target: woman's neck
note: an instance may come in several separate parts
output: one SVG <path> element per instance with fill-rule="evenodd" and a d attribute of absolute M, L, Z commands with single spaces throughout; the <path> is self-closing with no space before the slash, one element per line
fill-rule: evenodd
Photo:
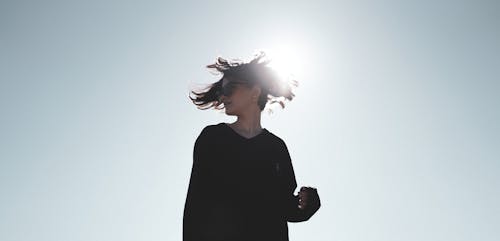
<path fill-rule="evenodd" d="M 261 114 L 262 113 L 258 112 L 256 114 L 248 115 L 249 116 L 242 115 L 238 116 L 237 121 L 229 125 L 232 127 L 239 132 L 240 132 L 246 136 L 253 136 L 261 132 L 262 131 L 261 122 Z"/>

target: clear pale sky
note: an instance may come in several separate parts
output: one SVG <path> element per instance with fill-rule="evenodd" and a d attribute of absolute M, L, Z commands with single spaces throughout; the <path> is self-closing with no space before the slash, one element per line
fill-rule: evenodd
<path fill-rule="evenodd" d="M 181 240 L 183 207 L 191 169 L 194 140 L 205 125 L 234 121 L 219 111 L 199 111 L 187 98 L 191 86 L 218 80 L 204 68 L 218 56 L 248 59 L 259 49 L 289 49 L 296 64 L 294 70 L 300 84 L 296 98 L 283 109 L 263 116 L 263 126 L 284 139 L 290 150 L 298 184 L 317 187 L 323 206 L 309 222 L 289 225 L 291 241 L 311 240 L 324 241 L 492 241 L 500 239 L 500 107 L 500 5 L 498 1 L 182 1 L 19 1 L 1 0 L 0 5 L 0 241 L 167 241 Z"/>

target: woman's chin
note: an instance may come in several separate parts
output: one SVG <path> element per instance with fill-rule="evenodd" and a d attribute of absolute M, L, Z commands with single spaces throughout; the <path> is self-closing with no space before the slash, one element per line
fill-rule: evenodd
<path fill-rule="evenodd" d="M 236 115 L 236 114 L 233 110 L 226 108 L 225 107 L 225 111 L 226 115 Z"/>

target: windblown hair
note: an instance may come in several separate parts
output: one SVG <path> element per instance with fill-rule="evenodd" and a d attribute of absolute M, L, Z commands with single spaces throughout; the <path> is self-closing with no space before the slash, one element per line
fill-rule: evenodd
<path fill-rule="evenodd" d="M 238 60 L 231 61 L 218 57 L 215 63 L 206 67 L 211 70 L 216 74 L 223 74 L 222 78 L 218 81 L 209 85 L 199 92 L 191 91 L 189 98 L 200 109 L 210 109 L 208 108 L 221 109 L 225 108 L 220 100 L 222 89 L 223 78 L 234 79 L 245 82 L 250 86 L 260 85 L 261 89 L 261 93 L 258 100 L 258 104 L 261 111 L 265 108 L 267 103 L 271 104 L 278 103 L 283 109 L 285 100 L 291 101 L 295 96 L 291 89 L 299 84 L 294 80 L 286 80 L 279 76 L 275 70 L 267 65 L 272 61 L 265 58 L 265 53 L 260 51 L 248 64 Z"/>

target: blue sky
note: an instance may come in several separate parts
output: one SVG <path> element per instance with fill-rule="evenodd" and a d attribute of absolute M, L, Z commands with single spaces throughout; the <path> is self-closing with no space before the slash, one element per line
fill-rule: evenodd
<path fill-rule="evenodd" d="M 220 112 L 197 110 L 186 97 L 191 86 L 216 80 L 204 67 L 218 56 L 248 59 L 259 49 L 278 49 L 284 46 L 293 51 L 296 76 L 300 83 L 296 98 L 283 109 L 263 116 L 263 126 L 284 139 L 288 145 L 299 185 L 317 186 L 323 206 L 309 222 L 290 224 L 290 240 L 387 241 L 499 240 L 500 133 L 500 96 L 500 3 L 492 1 L 103 1 L 1 1 L 0 7 L 0 241 L 59 240 L 181 240 L 182 212 L 189 178 L 194 140 L 205 125 L 234 120 Z"/>

